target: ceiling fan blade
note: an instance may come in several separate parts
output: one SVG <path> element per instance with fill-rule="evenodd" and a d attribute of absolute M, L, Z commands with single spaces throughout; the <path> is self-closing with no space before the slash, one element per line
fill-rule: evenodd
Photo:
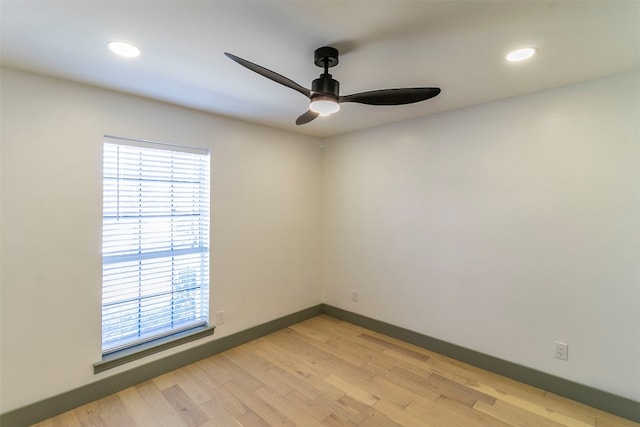
<path fill-rule="evenodd" d="M 296 119 L 296 124 L 298 125 L 302 125 L 310 122 L 320 115 L 319 114 L 310 110 L 308 110 L 308 111 L 304 113 Z"/>
<path fill-rule="evenodd" d="M 269 79 L 299 92 L 309 98 L 311 94 L 310 90 L 279 74 L 258 65 L 226 52 L 224 54 L 229 58 L 241 65 Z"/>
<path fill-rule="evenodd" d="M 440 88 L 427 88 L 422 87 L 418 88 L 411 88 L 389 89 L 376 90 L 358 93 L 339 97 L 339 102 L 353 102 L 371 105 L 397 105 L 408 104 L 418 102 L 432 98 L 436 96 L 441 92 Z"/>

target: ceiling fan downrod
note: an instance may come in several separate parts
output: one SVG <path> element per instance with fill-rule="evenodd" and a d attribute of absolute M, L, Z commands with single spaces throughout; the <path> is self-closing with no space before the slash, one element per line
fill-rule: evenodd
<path fill-rule="evenodd" d="M 338 101 L 339 95 L 339 82 L 333 79 L 331 74 L 328 73 L 328 69 L 337 65 L 339 52 L 336 48 L 324 46 L 315 50 L 314 55 L 314 63 L 319 67 L 323 68 L 324 72 L 318 79 L 313 80 L 312 85 L 312 94 L 311 99 L 313 100 L 319 97 L 325 97 L 336 102 Z"/>

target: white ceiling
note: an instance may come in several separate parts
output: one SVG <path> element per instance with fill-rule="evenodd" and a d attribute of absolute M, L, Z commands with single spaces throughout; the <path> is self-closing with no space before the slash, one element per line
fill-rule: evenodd
<path fill-rule="evenodd" d="M 5 65 L 170 102 L 176 104 L 311 135 L 324 137 L 555 87 L 640 68 L 640 1 L 397 1 L 224 1 L 84 0 L 60 1 L 0 0 L 0 61 Z M 313 64 L 313 50 L 326 44 L 341 50 L 340 63 L 330 71 L 341 84 L 341 94 L 393 87 L 438 86 L 443 92 L 434 99 L 411 105 L 384 107 L 347 103 L 338 114 L 297 127 L 293 121 L 309 107 L 306 97 L 246 69 L 222 55 L 227 51 L 285 76 L 308 88 L 322 70 Z M 133 60 L 123 60 L 110 53 L 105 44 L 111 40 L 126 40 L 140 47 L 143 55 Z M 508 63 L 503 59 L 508 50 L 535 45 L 540 53 L 525 63 Z"/>

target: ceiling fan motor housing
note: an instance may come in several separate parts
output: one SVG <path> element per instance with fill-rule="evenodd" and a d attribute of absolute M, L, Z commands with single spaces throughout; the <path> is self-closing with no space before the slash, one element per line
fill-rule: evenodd
<path fill-rule="evenodd" d="M 330 99 L 337 100 L 339 96 L 339 83 L 336 79 L 335 81 L 330 74 L 324 74 L 319 77 L 321 78 L 315 79 L 312 83 L 312 93 L 311 97 L 312 100 L 320 96 L 327 97 Z"/>

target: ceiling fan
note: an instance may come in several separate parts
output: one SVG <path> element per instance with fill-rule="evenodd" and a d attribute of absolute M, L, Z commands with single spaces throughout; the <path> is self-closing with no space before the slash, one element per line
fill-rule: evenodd
<path fill-rule="evenodd" d="M 340 103 L 347 102 L 352 102 L 371 105 L 398 105 L 414 103 L 433 98 L 441 92 L 440 88 L 422 87 L 374 90 L 343 96 L 339 95 L 339 82 L 333 79 L 332 75 L 328 73 L 328 69 L 337 65 L 339 52 L 336 48 L 325 46 L 315 50 L 314 57 L 314 63 L 319 67 L 323 68 L 324 72 L 317 79 L 313 80 L 311 90 L 306 88 L 279 74 L 229 53 L 225 52 L 226 56 L 241 65 L 267 78 L 301 93 L 310 99 L 309 110 L 298 117 L 296 121 L 297 126 L 308 123 L 319 116 L 327 116 L 336 112 L 340 109 Z"/>

